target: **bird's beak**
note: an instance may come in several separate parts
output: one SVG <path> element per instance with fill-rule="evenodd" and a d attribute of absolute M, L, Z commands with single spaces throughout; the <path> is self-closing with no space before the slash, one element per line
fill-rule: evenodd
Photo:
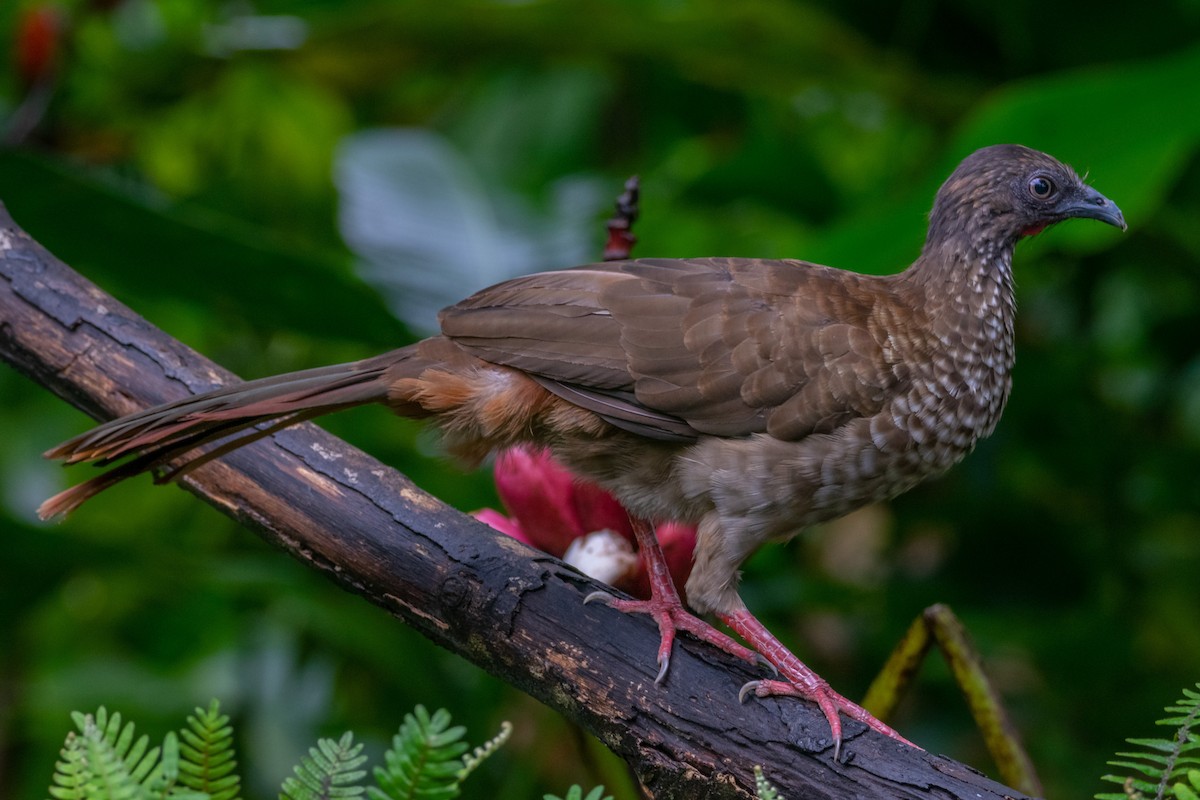
<path fill-rule="evenodd" d="M 1095 219 L 1119 228 L 1123 231 L 1128 228 L 1120 208 L 1114 203 L 1092 188 L 1084 185 L 1078 196 L 1073 199 L 1063 206 L 1061 210 L 1065 218 L 1086 218 Z"/>

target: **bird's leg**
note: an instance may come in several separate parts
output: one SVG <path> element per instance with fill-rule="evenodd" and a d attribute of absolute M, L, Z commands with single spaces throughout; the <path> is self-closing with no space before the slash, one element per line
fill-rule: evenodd
<path fill-rule="evenodd" d="M 619 599 L 604 591 L 593 592 L 585 598 L 584 603 L 600 601 L 623 612 L 649 614 L 658 625 L 661 636 L 657 659 L 659 670 L 654 683 L 661 684 L 668 670 L 672 646 L 676 631 L 682 630 L 731 654 L 752 664 L 759 664 L 764 661 L 759 655 L 686 610 L 675 587 L 664 555 L 651 523 L 631 515 L 631 521 L 640 552 L 647 570 L 651 592 L 650 600 Z"/>
<path fill-rule="evenodd" d="M 751 645 L 777 668 L 783 680 L 755 680 L 744 685 L 738 697 L 743 700 L 750 691 L 760 697 L 783 695 L 800 697 L 817 703 L 828 721 L 834 743 L 834 759 L 838 758 L 842 738 L 840 714 L 859 721 L 876 731 L 903 743 L 916 747 L 890 727 L 877 719 L 859 705 L 836 693 L 827 682 L 798 659 L 746 609 L 742 608 L 731 613 L 721 613 L 717 616 Z"/>

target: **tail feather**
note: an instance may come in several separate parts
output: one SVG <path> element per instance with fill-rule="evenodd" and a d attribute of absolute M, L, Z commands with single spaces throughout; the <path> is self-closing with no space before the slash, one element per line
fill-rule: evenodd
<path fill-rule="evenodd" d="M 411 357 L 411 347 L 363 361 L 301 371 L 233 385 L 152 408 L 105 423 L 48 451 L 45 456 L 68 464 L 93 460 L 103 467 L 129 455 L 133 458 L 44 502 L 37 512 L 43 519 L 65 515 L 96 494 L 129 477 L 153 469 L 159 469 L 205 445 L 224 440 L 217 448 L 191 456 L 158 478 L 169 481 L 188 470 L 279 429 L 322 414 L 374 402 L 386 402 L 389 382 L 399 364 Z"/>
<path fill-rule="evenodd" d="M 233 385 L 151 408 L 108 422 L 63 443 L 44 454 L 47 458 L 64 460 L 68 464 L 84 461 L 107 462 L 146 447 L 170 443 L 174 439 L 191 435 L 198 427 L 215 422 L 235 420 L 254 420 L 249 424 L 306 409 L 319 408 L 332 410 L 386 399 L 386 387 L 380 381 L 386 366 L 360 367 L 365 361 L 287 374 Z"/>

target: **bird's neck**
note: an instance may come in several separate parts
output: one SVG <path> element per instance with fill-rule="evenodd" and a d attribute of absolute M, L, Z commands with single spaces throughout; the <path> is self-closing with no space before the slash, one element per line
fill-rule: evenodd
<path fill-rule="evenodd" d="M 989 328 L 994 322 L 1006 321 L 1010 329 L 1015 310 L 1014 287 L 1012 271 L 1013 242 L 984 238 L 964 242 L 965 238 L 927 243 L 920 257 L 903 275 L 906 281 L 923 295 L 923 307 L 931 312 L 931 320 L 936 327 L 939 321 L 953 322 L 956 327 L 974 320 Z"/>
<path fill-rule="evenodd" d="M 969 397 L 979 413 L 978 437 L 989 435 L 1003 408 L 1011 385 L 1010 372 L 1014 362 L 1014 331 L 1015 303 L 1012 267 L 1013 243 L 992 243 L 985 237 L 966 245 L 960 240 L 932 247 L 928 244 L 917 262 L 902 275 L 915 294 L 913 301 L 920 303 L 929 325 L 926 339 L 930 360 L 939 373 L 937 380 L 951 397 L 963 400 Z"/>

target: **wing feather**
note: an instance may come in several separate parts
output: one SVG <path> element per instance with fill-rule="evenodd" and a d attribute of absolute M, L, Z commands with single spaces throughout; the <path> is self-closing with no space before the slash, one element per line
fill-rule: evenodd
<path fill-rule="evenodd" d="M 441 313 L 443 333 L 474 356 L 528 372 L 561 398 L 595 412 L 619 427 L 662 439 L 681 440 L 703 435 L 742 436 L 763 432 L 788 441 L 832 430 L 853 418 L 877 412 L 906 374 L 885 356 L 885 335 L 872 310 L 887 291 L 888 281 L 796 261 L 720 259 L 647 259 L 594 265 L 522 277 L 480 292 Z"/>

